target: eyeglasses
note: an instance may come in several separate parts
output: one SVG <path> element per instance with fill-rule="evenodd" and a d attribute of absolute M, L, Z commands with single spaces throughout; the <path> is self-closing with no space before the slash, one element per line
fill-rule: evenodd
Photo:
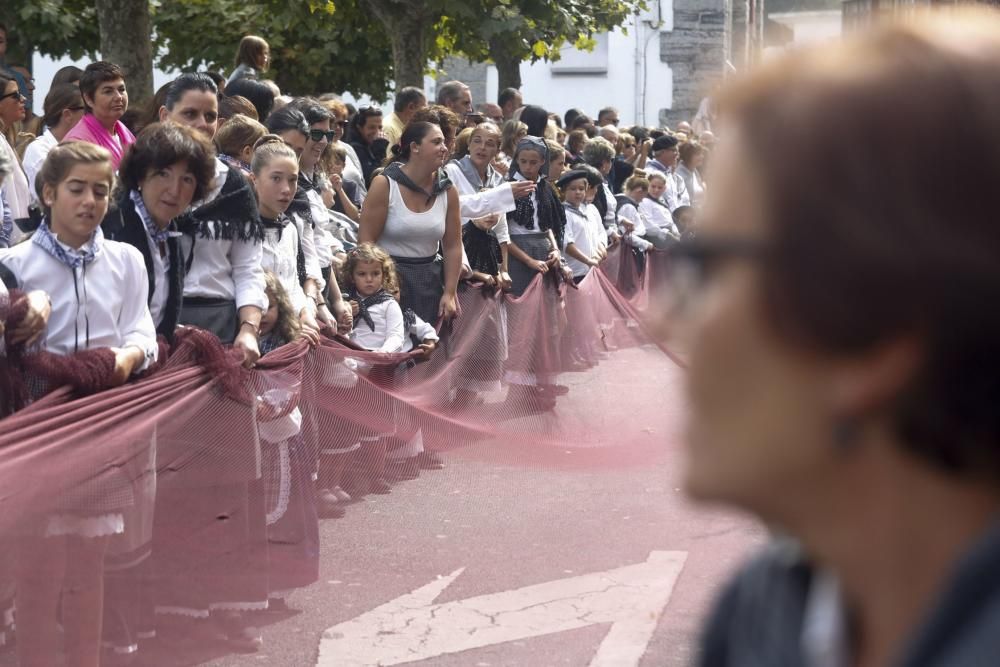
<path fill-rule="evenodd" d="M 25 96 L 21 95 L 19 91 L 13 91 L 15 92 L 8 93 L 0 96 L 0 101 L 3 101 L 4 99 L 11 98 L 19 99 L 21 101 L 26 101 L 27 99 Z"/>
<path fill-rule="evenodd" d="M 769 247 L 763 240 L 746 238 L 692 238 L 683 240 L 668 249 L 670 282 L 673 294 L 671 310 L 683 311 L 704 288 L 711 279 L 714 272 L 726 261 L 739 260 L 758 262 L 766 258 Z"/>
<path fill-rule="evenodd" d="M 325 136 L 328 142 L 332 142 L 335 136 L 335 130 L 326 131 L 315 129 L 310 129 L 308 135 L 311 140 L 318 143 L 322 141 Z"/>
<path fill-rule="evenodd" d="M 66 109 L 74 112 L 79 111 L 83 111 L 87 108 L 86 107 L 81 105 L 81 106 L 66 107 L 68 108 Z"/>

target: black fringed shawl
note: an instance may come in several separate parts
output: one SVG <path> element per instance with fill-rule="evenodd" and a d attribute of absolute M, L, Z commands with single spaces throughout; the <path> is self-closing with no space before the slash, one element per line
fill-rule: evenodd
<path fill-rule="evenodd" d="M 224 185 L 218 196 L 195 209 L 179 217 L 177 221 L 178 231 L 196 238 L 219 240 L 252 240 L 259 243 L 263 240 L 263 228 L 260 221 L 255 195 L 248 181 L 238 169 L 228 167 L 228 174 Z"/>
<path fill-rule="evenodd" d="M 548 173 L 549 151 L 543 139 L 529 136 L 520 141 L 512 159 L 508 180 L 513 181 L 518 173 L 517 161 L 519 153 L 526 150 L 537 152 L 542 158 L 542 165 L 540 175 L 536 183 L 535 199 L 531 206 L 518 205 L 515 210 L 507 213 L 508 222 L 514 222 L 531 231 L 535 228 L 534 217 L 531 213 L 532 208 L 537 208 L 540 231 L 552 231 L 558 248 L 562 248 L 566 219 L 562 203 L 554 189 L 545 177 Z M 523 202 L 533 195 L 516 200 L 516 204 Z"/>
<path fill-rule="evenodd" d="M 498 241 L 494 235 L 479 228 L 471 221 L 464 224 L 462 228 L 462 239 L 470 267 L 475 271 L 494 276 L 498 274 L 502 260 L 501 249 Z"/>

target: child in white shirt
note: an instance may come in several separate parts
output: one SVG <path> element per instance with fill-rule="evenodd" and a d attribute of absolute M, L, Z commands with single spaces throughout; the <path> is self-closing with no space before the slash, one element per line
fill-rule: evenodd
<path fill-rule="evenodd" d="M 404 320 L 401 308 L 393 295 L 398 289 L 399 283 L 393 260 L 385 251 L 371 243 L 362 243 L 349 252 L 343 267 L 340 285 L 347 289 L 346 296 L 354 316 L 354 328 L 350 336 L 354 342 L 368 350 L 387 353 L 402 352 L 404 343 Z M 369 493 L 389 493 L 391 487 L 385 477 L 388 434 L 371 431 L 361 439 L 361 447 L 353 456 L 353 475 L 349 478 L 347 492 L 353 496 Z M 371 369 L 368 363 L 358 364 L 358 371 Z"/>

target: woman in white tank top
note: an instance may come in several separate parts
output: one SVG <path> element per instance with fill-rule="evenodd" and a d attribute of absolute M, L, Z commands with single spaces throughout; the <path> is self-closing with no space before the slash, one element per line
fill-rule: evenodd
<path fill-rule="evenodd" d="M 373 180 L 361 214 L 359 241 L 374 243 L 390 254 L 396 262 L 401 284 L 401 307 L 411 309 L 422 319 L 432 323 L 440 318 L 449 319 L 457 313 L 457 286 L 462 264 L 461 225 L 458 194 L 441 170 L 448 153 L 440 127 L 426 122 L 414 122 L 407 126 L 401 139 L 397 159 Z M 439 248 L 444 261 L 438 256 Z"/>

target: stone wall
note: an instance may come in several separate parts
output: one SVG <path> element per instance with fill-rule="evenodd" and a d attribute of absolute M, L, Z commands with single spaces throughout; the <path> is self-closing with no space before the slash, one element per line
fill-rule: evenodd
<path fill-rule="evenodd" d="M 724 75 L 726 63 L 731 51 L 732 0 L 673 0 L 674 22 L 673 31 L 661 33 L 661 59 L 671 67 L 673 79 L 672 108 L 660 110 L 660 123 L 672 126 L 683 120 L 690 121 L 694 116 L 701 100 Z"/>
<path fill-rule="evenodd" d="M 496 99 L 486 99 L 487 89 L 487 75 L 488 65 L 481 63 L 471 63 L 465 58 L 449 57 L 444 60 L 441 67 L 435 74 L 436 81 L 438 85 L 451 80 L 459 80 L 469 86 L 474 107 L 484 102 L 496 102 Z M 432 96 L 437 92 L 432 91 Z"/>

